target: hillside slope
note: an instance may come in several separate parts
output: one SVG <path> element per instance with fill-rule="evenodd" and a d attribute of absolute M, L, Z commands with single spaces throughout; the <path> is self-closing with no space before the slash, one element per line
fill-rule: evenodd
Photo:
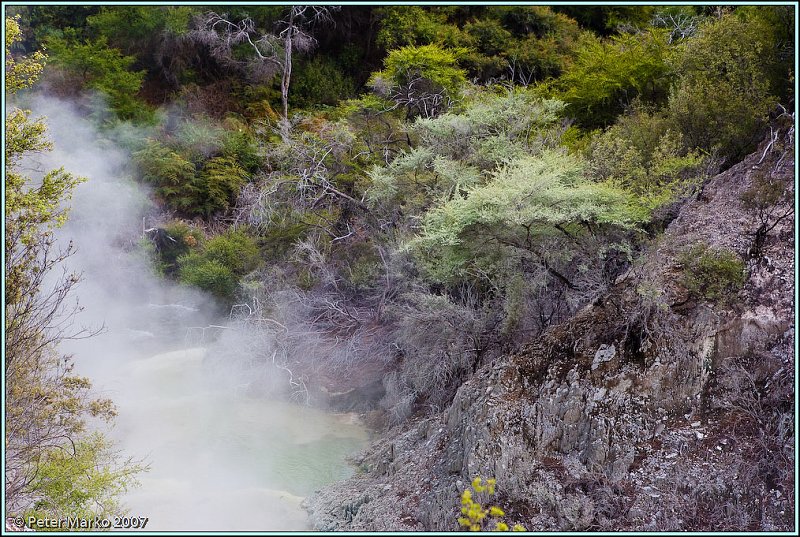
<path fill-rule="evenodd" d="M 450 407 L 440 415 L 418 420 L 392 430 L 357 460 L 360 472 L 351 480 L 330 486 L 306 501 L 313 523 L 319 530 L 458 530 L 459 496 L 474 476 L 496 477 L 499 491 L 491 502 L 505 508 L 508 522 L 520 522 L 530 530 L 793 530 L 794 436 L 794 132 L 792 126 L 743 161 L 707 182 L 699 195 L 683 205 L 677 217 L 637 263 L 605 295 L 519 353 L 483 367 L 461 387 Z M 689 248 L 704 243 L 710 251 L 731 250 L 746 261 L 746 281 L 731 297 L 709 301 L 687 290 L 687 264 L 700 253 Z M 767 234 L 758 252 L 753 247 L 760 221 L 757 210 L 743 202 L 764 183 L 783 194 L 761 207 L 768 226 L 786 214 Z"/>

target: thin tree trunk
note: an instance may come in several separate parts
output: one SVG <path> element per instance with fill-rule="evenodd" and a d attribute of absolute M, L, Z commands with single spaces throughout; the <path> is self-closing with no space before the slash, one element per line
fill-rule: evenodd
<path fill-rule="evenodd" d="M 287 31 L 285 41 L 285 53 L 284 68 L 281 87 L 282 94 L 283 116 L 284 120 L 288 122 L 288 95 L 291 77 L 292 63 L 292 39 L 294 31 L 294 16 L 295 18 L 294 7 L 290 11 Z"/>

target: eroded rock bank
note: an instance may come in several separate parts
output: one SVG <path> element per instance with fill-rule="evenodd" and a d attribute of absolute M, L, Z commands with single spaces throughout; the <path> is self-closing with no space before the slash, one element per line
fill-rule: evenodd
<path fill-rule="evenodd" d="M 313 526 L 320 530 L 458 530 L 459 496 L 474 476 L 496 477 L 499 489 L 492 502 L 505 508 L 508 522 L 520 522 L 530 530 L 793 530 L 794 510 L 794 213 L 794 130 L 764 144 L 745 160 L 707 182 L 698 195 L 684 204 L 663 235 L 654 241 L 647 254 L 596 301 L 516 354 L 484 365 L 458 391 L 450 407 L 439 415 L 418 418 L 393 429 L 357 458 L 357 476 L 321 490 L 306 501 Z M 728 300 L 704 300 L 686 290 L 686 251 L 700 243 L 713 251 L 731 250 L 747 261 L 744 285 Z M 768 225 L 776 224 L 763 235 L 764 212 L 748 203 L 748 196 L 765 180 L 789 193 L 769 208 Z"/>

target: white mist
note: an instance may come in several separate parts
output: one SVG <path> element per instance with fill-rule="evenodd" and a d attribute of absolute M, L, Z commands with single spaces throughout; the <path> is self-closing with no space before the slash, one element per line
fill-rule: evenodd
<path fill-rule="evenodd" d="M 76 371 L 92 378 L 96 393 L 115 401 L 119 414 L 109 435 L 126 457 L 145 460 L 151 470 L 138 478 L 142 485 L 123 498 L 131 516 L 150 518 L 145 530 L 223 531 L 228 530 L 307 530 L 307 519 L 299 504 L 303 496 L 324 484 L 350 475 L 343 456 L 363 446 L 367 433 L 343 417 L 250 394 L 247 383 L 253 375 L 272 375 L 270 368 L 244 370 L 250 356 L 236 357 L 237 341 L 247 336 L 213 313 L 218 310 L 210 297 L 156 277 L 137 246 L 142 234 L 142 220 L 154 209 L 146 191 L 129 177 L 129 156 L 95 129 L 71 104 L 38 95 L 25 105 L 37 116 L 46 116 L 54 151 L 33 157 L 28 165 L 41 171 L 60 167 L 89 179 L 76 189 L 68 222 L 57 234 L 62 247 L 72 240 L 77 252 L 66 261 L 67 268 L 83 273 L 72 297 L 84 308 L 76 317 L 76 325 L 105 329 L 93 338 L 65 341 L 60 350 L 75 356 Z M 189 327 L 227 325 L 224 335 L 225 361 L 214 360 L 215 345 L 200 337 L 200 332 Z"/>

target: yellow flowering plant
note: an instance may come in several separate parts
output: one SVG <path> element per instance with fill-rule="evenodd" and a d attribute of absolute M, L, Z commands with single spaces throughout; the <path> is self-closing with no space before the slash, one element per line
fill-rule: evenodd
<path fill-rule="evenodd" d="M 491 506 L 487 509 L 478 501 L 474 499 L 473 494 L 480 495 L 486 492 L 486 497 L 493 495 L 495 491 L 496 482 L 495 478 L 489 478 L 484 481 L 481 477 L 475 477 L 471 483 L 471 487 L 464 490 L 461 496 L 461 510 L 462 516 L 458 518 L 459 525 L 473 531 L 480 531 L 486 527 L 490 527 L 492 531 L 509 531 L 509 525 L 500 518 L 505 516 L 505 512 L 497 506 Z M 521 524 L 515 524 L 510 531 L 527 531 Z"/>

